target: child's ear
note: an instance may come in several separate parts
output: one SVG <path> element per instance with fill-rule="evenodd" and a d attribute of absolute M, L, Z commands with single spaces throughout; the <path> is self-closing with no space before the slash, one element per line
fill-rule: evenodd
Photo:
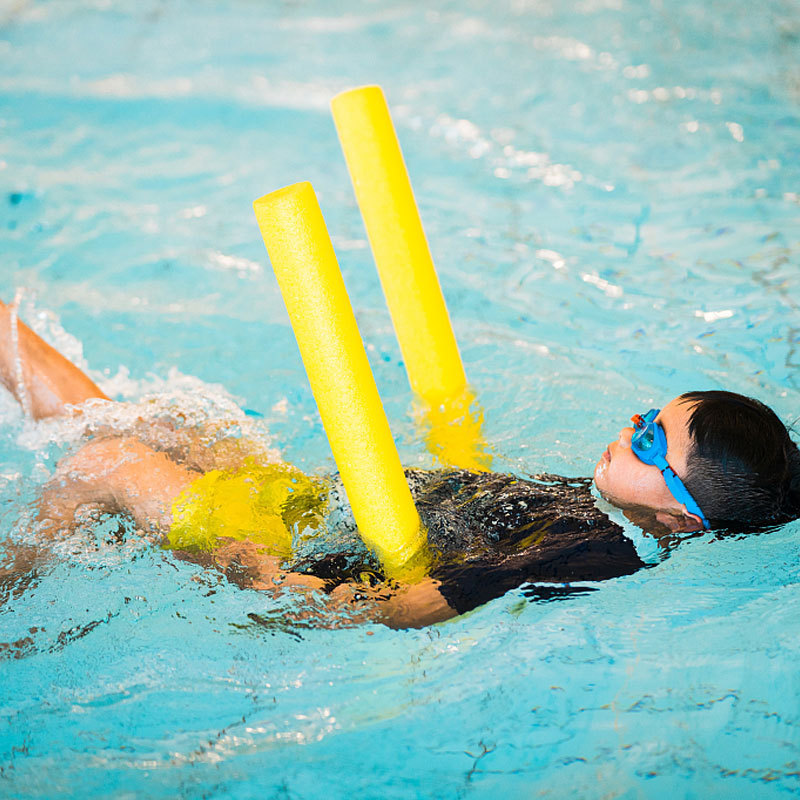
<path fill-rule="evenodd" d="M 674 514 L 667 512 L 656 512 L 656 520 L 674 533 L 683 532 L 693 532 L 704 528 L 702 521 L 698 516 L 687 511 L 683 510 L 681 514 Z"/>
<path fill-rule="evenodd" d="M 682 517 L 683 526 L 679 529 L 683 532 L 691 532 L 700 530 L 704 530 L 704 525 L 702 519 L 697 515 L 687 511 L 684 506 Z"/>
<path fill-rule="evenodd" d="M 657 521 L 674 533 L 682 531 L 682 518 L 671 513 L 658 511 L 655 516 Z"/>

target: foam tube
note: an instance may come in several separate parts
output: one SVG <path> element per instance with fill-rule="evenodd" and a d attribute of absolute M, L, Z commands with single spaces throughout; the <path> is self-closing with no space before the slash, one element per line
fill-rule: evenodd
<path fill-rule="evenodd" d="M 425 440 L 430 452 L 444 465 L 482 471 L 490 469 L 492 458 L 481 432 L 483 415 L 468 384 L 403 157 L 383 91 L 377 86 L 366 86 L 343 92 L 332 99 L 331 109 L 401 350 L 412 390 L 423 403 L 416 416 L 426 431 Z"/>
<path fill-rule="evenodd" d="M 465 373 L 398 141 L 383 92 L 379 86 L 366 86 L 344 92 L 333 98 L 331 105 L 334 120 L 353 184 L 405 364 L 412 390 L 427 403 L 434 405 L 444 399 L 462 394 L 467 385 Z"/>
<path fill-rule="evenodd" d="M 362 538 L 377 554 L 389 574 L 398 574 L 409 560 L 424 550 L 426 539 L 399 458 L 316 195 L 310 183 L 302 181 L 255 200 L 255 213 L 291 322 L 321 418 Z"/>

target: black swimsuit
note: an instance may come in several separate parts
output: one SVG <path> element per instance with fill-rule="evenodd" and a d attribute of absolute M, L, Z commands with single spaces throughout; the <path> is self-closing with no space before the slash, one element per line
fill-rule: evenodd
<path fill-rule="evenodd" d="M 433 560 L 430 576 L 442 582 L 439 591 L 458 613 L 464 613 L 526 583 L 563 584 L 576 581 L 596 581 L 630 574 L 645 566 L 622 528 L 597 509 L 589 488 L 591 480 L 541 475 L 526 480 L 507 474 L 469 472 L 465 470 L 430 471 L 411 469 L 405 471 L 422 521 L 426 527 Z M 291 568 L 325 579 L 329 589 L 347 580 L 378 582 L 384 578 L 375 560 L 351 538 L 349 544 L 332 552 L 303 555 Z M 355 526 L 341 511 L 347 504 L 337 504 L 339 489 L 332 488 L 329 498 L 334 509 L 332 527 L 355 534 Z"/>

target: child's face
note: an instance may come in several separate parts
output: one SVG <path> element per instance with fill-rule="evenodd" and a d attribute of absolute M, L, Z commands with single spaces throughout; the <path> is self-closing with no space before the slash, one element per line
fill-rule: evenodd
<path fill-rule="evenodd" d="M 671 494 L 660 471 L 656 466 L 643 463 L 631 450 L 631 438 L 634 432 L 633 427 L 624 427 L 620 432 L 618 439 L 610 444 L 595 468 L 594 481 L 602 496 L 620 508 L 632 508 L 643 507 L 656 511 L 658 516 L 684 517 L 685 509 Z M 663 427 L 667 440 L 667 461 L 680 478 L 685 475 L 687 459 L 691 444 L 687 425 L 693 405 L 676 398 L 662 409 L 655 420 Z"/>

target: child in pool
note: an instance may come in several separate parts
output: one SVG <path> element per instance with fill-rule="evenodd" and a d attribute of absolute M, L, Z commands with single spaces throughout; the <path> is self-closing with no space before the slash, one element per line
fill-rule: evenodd
<path fill-rule="evenodd" d="M 407 476 L 428 536 L 433 558 L 429 578 L 409 586 L 385 581 L 378 565 L 365 553 L 350 552 L 301 557 L 286 550 L 291 524 L 319 526 L 322 490 L 289 465 L 245 463 L 223 473 L 210 458 L 192 458 L 154 439 L 111 434 L 90 439 L 61 463 L 42 495 L 39 516 L 41 530 L 53 535 L 69 526 L 84 505 L 130 516 L 139 528 L 160 533 L 178 549 L 189 527 L 205 529 L 205 547 L 195 537 L 187 557 L 215 563 L 240 585 L 265 590 L 325 591 L 333 608 L 346 609 L 352 619 L 376 618 L 398 627 L 425 625 L 462 613 L 525 583 L 536 583 L 535 594 L 547 596 L 572 581 L 600 580 L 632 573 L 644 565 L 623 530 L 595 507 L 588 480 L 542 475 L 528 481 L 509 475 L 450 470 L 407 470 Z M 673 535 L 712 528 L 747 530 L 800 517 L 800 452 L 776 414 L 759 402 L 727 391 L 685 393 L 662 408 L 634 418 L 634 426 L 623 428 L 598 461 L 593 478 L 599 492 L 645 529 Z M 27 327 L 0 302 L 0 380 L 34 419 L 79 412 L 75 407 L 90 399 L 109 400 L 91 379 Z M 336 505 L 336 486 L 327 490 L 329 504 Z M 223 497 L 239 511 L 218 507 Z"/>

